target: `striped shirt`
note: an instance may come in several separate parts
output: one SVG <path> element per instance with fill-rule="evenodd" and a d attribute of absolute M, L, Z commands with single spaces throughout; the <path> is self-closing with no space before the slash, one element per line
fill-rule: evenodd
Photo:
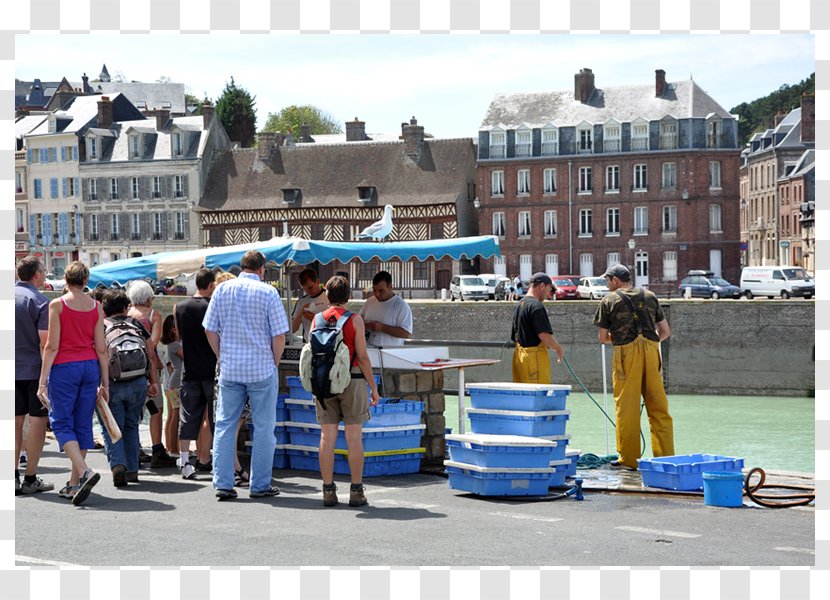
<path fill-rule="evenodd" d="M 253 273 L 242 272 L 237 278 L 219 285 L 213 294 L 202 324 L 206 330 L 218 333 L 220 337 L 220 377 L 232 382 L 251 383 L 262 381 L 271 376 L 276 368 L 272 348 L 272 338 L 288 332 L 289 326 L 286 314 L 279 294 L 275 288 L 263 282 Z"/>

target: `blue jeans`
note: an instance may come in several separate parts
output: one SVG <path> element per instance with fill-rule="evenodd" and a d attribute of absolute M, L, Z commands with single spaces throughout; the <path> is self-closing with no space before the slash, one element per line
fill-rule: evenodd
<path fill-rule="evenodd" d="M 148 383 L 146 377 L 140 377 L 130 381 L 120 382 L 110 381 L 110 396 L 109 407 L 115 420 L 122 432 L 122 437 L 118 442 L 113 443 L 109 434 L 104 426 L 102 417 L 98 413 L 98 419 L 100 423 L 109 465 L 111 469 L 116 465 L 125 465 L 127 471 L 134 472 L 139 471 L 139 452 L 140 448 L 139 433 L 139 424 L 143 416 L 143 409 L 147 393 Z"/>
<path fill-rule="evenodd" d="M 214 439 L 213 444 L 213 484 L 215 489 L 232 489 L 234 484 L 234 460 L 236 432 L 240 417 L 247 397 L 250 404 L 254 428 L 250 474 L 250 492 L 264 491 L 270 488 L 276 439 L 274 434 L 277 397 L 277 369 L 265 380 L 253 383 L 244 383 L 229 381 L 220 374 Z"/>
<path fill-rule="evenodd" d="M 92 417 L 95 407 L 100 374 L 98 360 L 86 360 L 53 365 L 48 380 L 48 395 L 52 404 L 52 409 L 49 415 L 51 427 L 61 450 L 67 442 L 76 441 L 82 451 L 94 448 L 92 428 Z"/>

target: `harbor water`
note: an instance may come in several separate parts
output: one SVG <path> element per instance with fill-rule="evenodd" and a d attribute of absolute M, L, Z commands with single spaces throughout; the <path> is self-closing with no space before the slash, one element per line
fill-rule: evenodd
<path fill-rule="evenodd" d="M 766 470 L 815 473 L 815 400 L 811 398 L 677 395 L 669 395 L 669 405 L 674 425 L 675 453 L 679 455 L 702 453 L 744 458 L 746 468 L 760 467 Z M 585 393 L 573 393 L 568 397 L 567 410 L 571 412 L 566 431 L 572 436 L 568 447 L 602 456 L 616 453 L 614 427 L 608 422 L 608 445 L 606 450 L 606 418 Z M 457 397 L 447 395 L 445 412 L 446 426 L 458 432 Z M 647 417 L 643 409 L 641 428 L 645 435 L 645 457 L 652 457 Z M 607 413 L 614 419 L 614 399 L 609 389 Z M 592 394 L 598 404 L 604 407 L 603 393 Z M 466 432 L 470 431 L 469 418 L 466 423 Z M 468 396 L 465 405 L 470 406 Z"/>

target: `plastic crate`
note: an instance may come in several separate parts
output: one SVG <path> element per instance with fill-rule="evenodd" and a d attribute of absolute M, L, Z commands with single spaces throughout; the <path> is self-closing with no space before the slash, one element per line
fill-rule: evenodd
<path fill-rule="evenodd" d="M 741 472 L 745 459 L 707 454 L 691 454 L 645 459 L 639 459 L 638 464 L 645 486 L 665 489 L 680 490 L 703 490 L 703 482 L 702 473 L 707 472 Z"/>
<path fill-rule="evenodd" d="M 275 469 L 288 469 L 290 465 L 290 461 L 284 444 L 277 444 L 275 448 L 273 467 Z"/>
<path fill-rule="evenodd" d="M 363 477 L 373 477 L 415 473 L 419 471 L 424 448 L 410 448 L 392 451 L 365 452 Z M 292 469 L 319 472 L 319 461 L 317 448 L 299 445 L 288 445 L 286 449 Z M 335 451 L 334 474 L 349 475 L 348 453 L 344 451 Z"/>
<path fill-rule="evenodd" d="M 295 399 L 311 400 L 313 397 L 311 392 L 307 392 L 303 387 L 299 376 L 288 376 L 286 379 L 286 384 L 289 390 L 288 397 Z"/>
<path fill-rule="evenodd" d="M 550 479 L 555 469 L 547 468 L 524 469 L 514 468 L 490 468 L 447 460 L 444 464 L 448 473 L 450 489 L 465 491 L 484 496 L 547 496 Z"/>
<path fill-rule="evenodd" d="M 562 435 L 542 436 L 538 436 L 542 439 L 556 442 L 557 446 L 555 447 L 551 456 L 551 460 L 560 460 L 565 458 L 568 444 L 569 444 L 571 438 L 571 434 L 560 434 Z"/>
<path fill-rule="evenodd" d="M 570 460 L 566 459 L 562 459 L 549 462 L 549 467 L 555 471 L 550 475 L 549 487 L 557 487 L 566 485 L 566 479 L 568 475 L 568 471 L 570 466 Z"/>
<path fill-rule="evenodd" d="M 505 382 L 503 383 L 470 383 L 465 386 L 471 398 L 471 407 L 476 408 L 506 410 L 536 411 L 559 410 L 565 410 L 567 397 L 571 389 L 571 385 L 554 385 Z"/>
<path fill-rule="evenodd" d="M 420 425 L 363 429 L 362 434 L 363 447 L 365 452 L 371 452 L 412 448 L 420 445 L 420 441 L 426 426 Z M 291 444 L 315 447 L 319 445 L 321 427 L 317 424 L 294 422 L 287 422 L 287 429 Z M 347 450 L 344 425 L 340 425 L 335 445 L 336 449 Z"/>
<path fill-rule="evenodd" d="M 280 422 L 284 422 L 290 420 L 290 414 L 287 408 L 276 408 L 276 421 Z"/>
<path fill-rule="evenodd" d="M 556 446 L 556 442 L 530 437 L 507 435 L 477 434 L 446 435 L 446 444 L 451 461 L 470 464 L 485 467 L 542 468 L 547 467 L 551 459 L 551 455 Z"/>
<path fill-rule="evenodd" d="M 289 443 L 288 438 L 288 433 L 286 427 L 286 422 L 282 421 L 283 422 L 277 421 L 275 424 L 274 432 L 276 439 L 276 444 L 285 444 Z M 255 429 L 254 424 L 251 422 L 247 424 L 248 431 L 249 430 L 252 436 Z"/>
<path fill-rule="evenodd" d="M 289 420 L 293 422 L 313 423 L 317 424 L 315 402 L 312 398 L 304 399 L 291 397 L 286 399 L 286 407 L 289 413 Z"/>
<path fill-rule="evenodd" d="M 285 400 L 290 396 L 287 394 L 281 394 L 283 393 L 279 394 L 278 393 L 276 409 L 284 409 L 285 407 Z M 276 419 L 279 420 L 281 419 Z M 283 419 L 286 420 L 288 419 Z"/>
<path fill-rule="evenodd" d="M 410 425 L 416 425 L 421 423 L 424 406 L 423 402 L 410 400 L 386 398 L 381 398 L 377 406 L 370 406 L 370 420 L 363 424 L 365 428 L 369 428 Z"/>
<path fill-rule="evenodd" d="M 537 437 L 546 436 L 561 435 L 565 433 L 566 424 L 570 414 L 570 411 L 513 411 L 490 409 L 479 409 L 469 408 L 466 413 L 470 419 L 472 432 L 477 433 L 502 434 Z"/>
<path fill-rule="evenodd" d="M 576 477 L 577 465 L 578 461 L 581 455 L 581 450 L 575 449 L 571 450 L 566 450 L 566 457 L 570 462 L 568 468 L 567 477 Z"/>

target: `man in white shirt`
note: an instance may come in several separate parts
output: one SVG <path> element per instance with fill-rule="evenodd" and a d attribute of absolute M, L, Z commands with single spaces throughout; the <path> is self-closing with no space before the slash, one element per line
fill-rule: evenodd
<path fill-rule="evenodd" d="M 359 315 L 364 319 L 366 331 L 369 335 L 367 341 L 371 345 L 382 347 L 390 347 L 403 346 L 404 340 L 412 337 L 412 313 L 407 303 L 393 292 L 391 273 L 384 271 L 379 271 L 373 279 L 373 296 L 366 301 Z"/>
<path fill-rule="evenodd" d="M 305 269 L 299 275 L 299 283 L 305 293 L 295 304 L 292 321 L 292 331 L 297 331 L 302 325 L 302 335 L 304 343 L 308 341 L 308 333 L 311 328 L 311 321 L 317 313 L 327 309 L 329 304 L 324 288 L 320 281 L 316 272 L 312 269 Z"/>

